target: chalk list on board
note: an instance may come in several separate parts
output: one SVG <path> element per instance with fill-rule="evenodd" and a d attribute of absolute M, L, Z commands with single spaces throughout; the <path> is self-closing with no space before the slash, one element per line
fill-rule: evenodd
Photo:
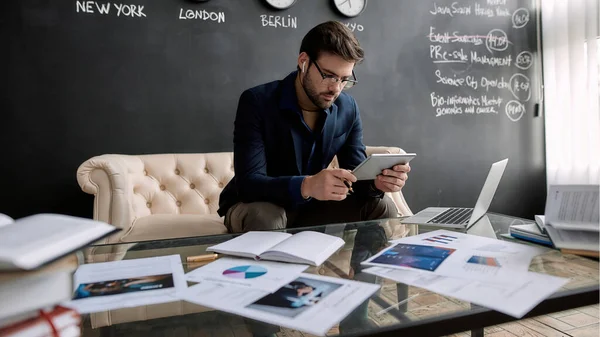
<path fill-rule="evenodd" d="M 426 35 L 429 43 L 429 57 L 434 66 L 433 71 L 435 86 L 428 96 L 436 117 L 449 117 L 459 115 L 505 115 L 510 121 L 518 122 L 526 113 L 525 103 L 531 99 L 532 91 L 530 78 L 523 72 L 533 66 L 533 53 L 527 50 L 514 50 L 511 35 L 528 25 L 530 18 L 529 10 L 525 8 L 512 9 L 507 6 L 507 0 L 483 0 L 479 1 L 455 1 L 449 4 L 433 3 L 428 13 L 434 18 Z M 435 24 L 437 18 L 450 18 L 462 17 L 485 22 L 490 22 L 489 29 L 481 30 L 486 25 L 477 25 L 479 31 L 464 31 L 453 29 L 438 29 Z M 493 71 L 499 69 L 504 71 Z"/>

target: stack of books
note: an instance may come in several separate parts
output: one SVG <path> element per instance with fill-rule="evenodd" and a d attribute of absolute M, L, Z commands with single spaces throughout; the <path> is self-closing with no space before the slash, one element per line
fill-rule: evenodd
<path fill-rule="evenodd" d="M 60 306 L 60 303 L 70 300 L 73 294 L 73 274 L 81 262 L 80 249 L 115 231 L 115 227 L 104 223 L 88 219 L 52 214 L 40 214 L 13 221 L 6 221 L 6 216 L 1 217 L 3 224 L 0 229 L 0 337 L 55 336 L 80 336 L 80 315 L 74 310 Z"/>
<path fill-rule="evenodd" d="M 564 253 L 595 257 L 599 257 L 600 245 L 600 236 L 599 205 L 600 185 L 550 185 L 544 215 L 535 215 L 535 225 L 510 226 L 510 234 L 515 237 L 540 243 L 550 243 Z"/>
<path fill-rule="evenodd" d="M 509 229 L 509 233 L 512 237 L 523 240 L 528 241 L 539 244 L 548 246 L 553 247 L 552 241 L 545 232 L 541 230 L 537 223 L 531 224 L 512 225 Z M 538 221 L 537 218 L 541 216 L 536 216 L 536 222 Z"/>

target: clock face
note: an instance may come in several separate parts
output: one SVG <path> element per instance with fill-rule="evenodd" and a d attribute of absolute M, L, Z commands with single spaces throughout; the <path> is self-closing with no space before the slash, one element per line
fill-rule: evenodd
<path fill-rule="evenodd" d="M 364 11 L 368 0 L 333 0 L 335 6 L 340 13 L 348 17 L 353 17 L 357 16 Z"/>
<path fill-rule="evenodd" d="M 291 7 L 297 1 L 295 0 L 266 0 L 267 3 L 271 6 L 277 9 L 286 9 Z"/>

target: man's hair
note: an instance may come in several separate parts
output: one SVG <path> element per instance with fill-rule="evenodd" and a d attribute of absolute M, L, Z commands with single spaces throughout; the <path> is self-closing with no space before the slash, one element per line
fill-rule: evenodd
<path fill-rule="evenodd" d="M 299 53 L 306 52 L 309 57 L 311 62 L 317 59 L 322 52 L 328 52 L 339 56 L 348 62 L 361 63 L 364 57 L 364 52 L 354 34 L 342 23 L 335 21 L 329 21 L 318 25 L 311 29 L 305 36 L 302 41 Z"/>

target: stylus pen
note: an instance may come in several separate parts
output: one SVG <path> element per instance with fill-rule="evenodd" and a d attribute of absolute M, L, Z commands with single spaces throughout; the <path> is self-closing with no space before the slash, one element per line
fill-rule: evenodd
<path fill-rule="evenodd" d="M 354 192 L 352 188 L 349 184 L 347 180 L 339 178 L 343 181 L 343 182 L 345 186 L 349 189 L 349 193 L 347 194 L 352 194 Z"/>
<path fill-rule="evenodd" d="M 420 295 L 420 293 L 418 293 L 414 295 L 403 300 L 380 311 L 375 314 L 377 315 L 381 315 L 393 309 L 398 307 L 403 304 Z"/>

